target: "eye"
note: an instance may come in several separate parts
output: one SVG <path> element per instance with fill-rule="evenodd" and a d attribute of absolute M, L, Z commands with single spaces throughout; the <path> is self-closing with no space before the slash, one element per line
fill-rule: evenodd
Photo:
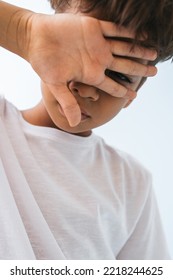
<path fill-rule="evenodd" d="M 113 80 L 116 81 L 118 81 L 131 84 L 132 82 L 132 80 L 128 77 L 125 75 L 121 73 L 117 72 L 107 69 L 106 68 L 105 75 L 107 76 Z"/>

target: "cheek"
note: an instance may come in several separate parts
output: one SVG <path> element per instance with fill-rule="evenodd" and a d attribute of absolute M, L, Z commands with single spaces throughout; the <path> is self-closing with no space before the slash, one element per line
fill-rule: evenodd
<path fill-rule="evenodd" d="M 103 109 L 98 111 L 104 116 L 104 121 L 107 122 L 114 118 L 126 105 L 129 100 L 123 98 L 119 98 L 110 96 L 106 96 L 102 101 L 102 106 L 98 106 Z"/>
<path fill-rule="evenodd" d="M 127 99 L 121 98 L 117 98 L 117 100 L 111 103 L 110 109 L 108 110 L 110 110 L 110 114 L 111 114 L 111 112 L 113 117 L 117 115 L 126 105 L 128 101 Z"/>

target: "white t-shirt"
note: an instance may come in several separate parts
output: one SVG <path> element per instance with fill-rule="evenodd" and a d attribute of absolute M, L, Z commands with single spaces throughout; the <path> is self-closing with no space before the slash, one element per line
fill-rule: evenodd
<path fill-rule="evenodd" d="M 169 259 L 156 202 L 151 185 L 151 175 L 138 162 L 128 155 L 112 148 L 105 143 L 103 139 L 93 133 L 88 137 L 75 136 L 53 128 L 41 127 L 34 126 L 26 122 L 22 117 L 20 112 L 11 104 L 1 97 L 0 102 L 0 259 L 113 259 Z"/>

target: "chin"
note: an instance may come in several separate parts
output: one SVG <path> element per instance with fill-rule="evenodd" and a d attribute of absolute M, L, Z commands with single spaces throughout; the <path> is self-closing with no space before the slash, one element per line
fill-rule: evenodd
<path fill-rule="evenodd" d="M 70 126 L 67 121 L 66 121 L 62 123 L 61 123 L 54 121 L 54 128 L 56 128 L 67 133 L 75 135 L 80 136 L 86 137 L 91 135 L 92 131 L 92 129 L 88 124 L 87 127 L 82 123 L 84 122 L 80 122 L 77 126 L 73 127 Z"/>
<path fill-rule="evenodd" d="M 70 133 L 77 136 L 86 137 L 90 136 L 92 134 L 92 130 L 83 132 L 75 133 Z"/>
<path fill-rule="evenodd" d="M 57 126 L 58 129 L 70 134 L 72 134 L 78 136 L 86 137 L 91 135 L 92 134 L 92 130 L 81 131 L 77 129 L 72 128 L 74 129 L 67 129 L 69 130 L 65 129 L 61 129 L 58 127 Z"/>

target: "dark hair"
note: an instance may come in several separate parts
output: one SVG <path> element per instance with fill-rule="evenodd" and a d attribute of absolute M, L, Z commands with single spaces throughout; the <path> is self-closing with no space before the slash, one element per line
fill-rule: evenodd
<path fill-rule="evenodd" d="M 53 9 L 56 11 L 63 12 L 72 4 L 77 3 L 77 7 L 84 13 L 93 12 L 96 17 L 103 20 L 111 21 L 117 24 L 134 29 L 136 34 L 136 40 L 137 40 L 147 33 L 147 37 L 143 45 L 153 48 L 158 51 L 158 57 L 154 64 L 160 61 L 164 61 L 170 59 L 173 55 L 173 0 L 73 0 L 49 0 Z"/>

